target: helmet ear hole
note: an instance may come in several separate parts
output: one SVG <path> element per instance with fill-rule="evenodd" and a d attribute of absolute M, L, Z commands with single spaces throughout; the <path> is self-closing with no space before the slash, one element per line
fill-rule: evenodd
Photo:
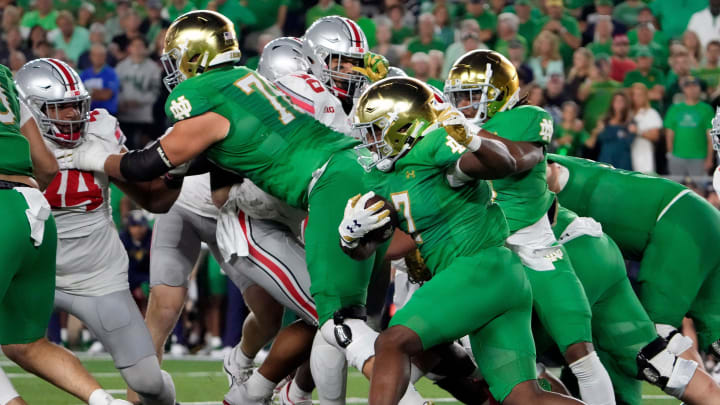
<path fill-rule="evenodd" d="M 406 133 L 410 127 L 411 127 L 412 123 L 408 122 L 397 130 L 398 133 Z"/>

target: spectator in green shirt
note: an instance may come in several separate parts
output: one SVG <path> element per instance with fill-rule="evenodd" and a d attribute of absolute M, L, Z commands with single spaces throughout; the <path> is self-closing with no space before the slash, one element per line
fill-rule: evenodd
<path fill-rule="evenodd" d="M 405 10 L 400 4 L 394 4 L 386 11 L 392 25 L 391 30 L 392 33 L 391 38 L 391 43 L 397 45 L 403 44 L 414 35 L 413 29 L 407 26 L 405 22 Z"/>
<path fill-rule="evenodd" d="M 596 126 L 598 119 L 608 110 L 613 94 L 622 87 L 620 83 L 616 82 L 609 78 L 610 66 L 610 61 L 606 58 L 598 58 L 591 67 L 589 77 L 580 87 L 578 93 L 578 97 L 584 104 L 583 121 L 584 119 L 586 131 L 592 131 Z"/>
<path fill-rule="evenodd" d="M 708 7 L 708 0 L 654 0 L 649 4 L 653 14 L 657 19 L 663 31 L 671 38 L 680 38 L 687 26 L 691 17 L 694 13 Z"/>
<path fill-rule="evenodd" d="M 237 0 L 211 0 L 206 6 L 205 8 L 219 12 L 228 18 L 233 22 L 238 37 L 245 27 L 255 26 L 258 22 L 255 14 L 247 7 Z"/>
<path fill-rule="evenodd" d="M 715 114 L 711 106 L 700 101 L 701 90 L 699 81 L 693 77 L 688 77 L 681 80 L 682 89 L 685 96 L 685 101 L 671 106 L 664 119 L 664 126 L 666 130 L 666 139 L 668 155 L 668 163 L 670 174 L 676 176 L 699 176 L 706 175 L 713 166 L 712 142 L 708 131 L 711 127 L 711 121 Z"/>
<path fill-rule="evenodd" d="M 444 86 L 444 83 L 436 78 L 432 77 L 431 60 L 430 56 L 426 53 L 422 52 L 418 52 L 413 54 L 410 60 L 411 66 L 410 72 L 412 77 L 429 84 L 441 90 Z"/>
<path fill-rule="evenodd" d="M 94 13 L 93 17 L 95 22 L 105 22 L 109 17 L 113 15 L 116 9 L 116 6 L 114 2 L 107 0 L 89 0 L 90 4 L 94 5 Z"/>
<path fill-rule="evenodd" d="M 58 10 L 66 10 L 74 14 L 79 10 L 82 4 L 82 0 L 54 0 L 54 8 Z"/>
<path fill-rule="evenodd" d="M 179 16 L 195 9 L 195 7 L 192 3 L 187 0 L 171 0 L 170 4 L 163 10 L 163 17 L 169 21 L 172 22 Z"/>
<path fill-rule="evenodd" d="M 445 4 L 438 4 L 434 6 L 432 13 L 435 17 L 438 29 L 437 38 L 443 42 L 447 47 L 455 41 L 455 30 L 452 24 L 448 8 Z"/>
<path fill-rule="evenodd" d="M 551 31 L 559 37 L 561 41 L 560 50 L 564 64 L 569 67 L 572 63 L 572 59 L 574 50 L 581 46 L 581 35 L 578 23 L 574 18 L 566 14 L 563 5 L 563 0 L 546 0 L 547 16 L 540 21 L 543 30 Z"/>
<path fill-rule="evenodd" d="M 74 21 L 74 17 L 70 11 L 64 10 L 59 12 L 56 20 L 58 28 L 53 35 L 52 41 L 56 50 L 63 50 L 73 65 L 77 65 L 79 56 L 84 52 L 89 49 L 89 33 L 87 28 L 75 26 Z"/>
<path fill-rule="evenodd" d="M 579 110 L 578 105 L 572 101 L 567 101 L 562 104 L 562 120 L 560 124 L 555 127 L 553 137 L 552 146 L 557 154 L 571 156 L 582 156 L 584 145 L 587 140 L 590 136 L 588 132 L 584 129 L 584 123 L 578 118 Z"/>
<path fill-rule="evenodd" d="M 423 52 L 427 53 L 431 50 L 437 50 L 444 51 L 445 47 L 442 41 L 439 40 L 434 37 L 435 27 L 435 17 L 429 13 L 424 13 L 419 16 L 418 21 L 418 36 L 414 37 L 408 44 L 407 49 L 411 54 L 418 52 Z"/>
<path fill-rule="evenodd" d="M 469 0 L 466 6 L 466 13 L 465 18 L 472 18 L 476 20 L 480 27 L 480 40 L 486 43 L 492 39 L 497 26 L 497 18 L 485 0 Z"/>
<path fill-rule="evenodd" d="M 246 6 L 252 13 L 256 20 L 255 24 L 250 27 L 253 32 L 258 33 L 255 35 L 249 34 L 245 42 L 246 46 L 249 44 L 254 44 L 253 36 L 259 36 L 261 32 L 267 32 L 272 34 L 276 37 L 282 36 L 282 31 L 287 15 L 289 0 L 251 0 L 246 2 Z"/>
<path fill-rule="evenodd" d="M 652 66 L 661 71 L 666 71 L 668 66 L 668 55 L 667 42 L 661 31 L 655 31 L 654 23 L 641 20 L 636 28 L 628 33 L 628 38 L 631 44 L 630 56 L 634 56 L 638 49 L 644 48 L 648 49 L 652 52 L 654 61 Z M 645 18 L 642 12 L 639 18 L 641 19 Z"/>
<path fill-rule="evenodd" d="M 603 55 L 612 55 L 612 41 L 613 25 L 612 20 L 609 16 L 603 15 L 599 15 L 595 24 L 594 37 L 592 42 L 585 46 L 592 52 L 594 56 Z"/>
<path fill-rule="evenodd" d="M 530 0 L 516 0 L 513 10 L 517 15 L 519 19 L 518 33 L 525 38 L 528 44 L 534 43 L 535 38 L 543 26 L 538 23 L 543 17 L 539 10 L 533 6 Z"/>
<path fill-rule="evenodd" d="M 521 43 L 527 53 L 528 49 L 528 45 L 525 38 L 518 34 L 519 18 L 513 13 L 506 12 L 499 15 L 498 20 L 497 40 L 496 41 L 493 49 L 507 57 L 509 57 L 509 51 L 508 46 L 511 41 L 516 41 Z"/>
<path fill-rule="evenodd" d="M 619 4 L 614 8 L 613 14 L 613 18 L 619 21 L 628 27 L 634 27 L 637 23 L 638 15 L 641 9 L 647 7 L 643 1 L 639 0 L 626 0 Z"/>
<path fill-rule="evenodd" d="M 636 83 L 643 83 L 648 90 L 648 97 L 651 103 L 652 107 L 659 111 L 662 111 L 662 103 L 665 90 L 665 76 L 663 72 L 653 67 L 653 53 L 646 47 L 637 50 L 635 54 L 636 69 L 627 73 L 623 82 L 623 88 L 629 88 Z"/>
<path fill-rule="evenodd" d="M 31 28 L 38 24 L 47 31 L 57 28 L 56 21 L 58 11 L 53 9 L 52 0 L 36 0 L 33 10 L 26 13 L 21 20 L 20 24 L 22 27 Z"/>
<path fill-rule="evenodd" d="M 337 4 L 332 0 L 319 0 L 318 4 L 312 7 L 307 11 L 305 20 L 306 28 L 310 26 L 314 22 L 319 19 L 323 17 L 334 15 L 345 16 L 345 11 L 343 7 Z"/>
<path fill-rule="evenodd" d="M 366 36 L 370 48 L 375 47 L 377 43 L 376 36 L 376 26 L 373 20 L 362 15 L 362 10 L 360 0 L 343 0 L 342 4 L 345 10 L 345 15 L 350 19 L 356 22 Z"/>
<path fill-rule="evenodd" d="M 700 67 L 692 72 L 693 75 L 706 82 L 708 86 L 709 100 L 715 100 L 720 95 L 718 89 L 720 89 L 720 40 L 711 40 L 706 47 L 705 58 Z"/>
<path fill-rule="evenodd" d="M 681 85 L 682 80 L 687 78 L 694 77 L 692 73 L 689 54 L 686 48 L 680 44 L 673 44 L 671 47 L 671 55 L 670 60 L 671 70 L 666 76 L 666 82 L 665 87 L 666 89 L 664 101 L 666 107 L 684 101 L 684 92 Z M 707 90 L 707 85 L 704 81 L 699 80 L 702 91 Z"/>

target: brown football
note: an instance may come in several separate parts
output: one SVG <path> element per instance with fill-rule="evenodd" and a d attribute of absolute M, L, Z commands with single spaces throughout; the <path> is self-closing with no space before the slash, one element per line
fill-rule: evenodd
<path fill-rule="evenodd" d="M 382 243 L 391 238 L 396 227 L 399 226 L 399 221 L 396 209 L 390 201 L 376 194 L 376 195 L 368 200 L 365 205 L 366 208 L 371 206 L 379 201 L 384 201 L 384 207 L 390 211 L 390 216 L 391 220 L 386 224 L 380 228 L 374 230 L 365 235 L 361 240 L 361 242 L 365 243 L 369 242 Z"/>

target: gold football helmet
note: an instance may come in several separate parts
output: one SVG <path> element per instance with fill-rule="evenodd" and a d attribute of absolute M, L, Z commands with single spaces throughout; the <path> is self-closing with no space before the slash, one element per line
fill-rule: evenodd
<path fill-rule="evenodd" d="M 450 70 L 445 84 L 444 93 L 447 100 L 467 117 L 482 122 L 492 117 L 495 113 L 512 108 L 519 100 L 519 82 L 516 69 L 510 61 L 498 52 L 487 50 L 475 50 L 467 53 L 457 60 Z"/>
<path fill-rule="evenodd" d="M 161 61 L 166 74 L 164 81 L 169 91 L 183 80 L 202 73 L 208 68 L 224 63 L 237 61 L 242 58 L 233 24 L 229 19 L 217 12 L 206 10 L 199 10 L 186 13 L 177 18 L 170 26 L 165 37 L 165 42 Z"/>
<path fill-rule="evenodd" d="M 376 82 L 367 88 L 360 97 L 356 105 L 353 120 L 354 135 L 365 142 L 357 147 L 359 163 L 368 171 L 376 166 L 384 172 L 392 169 L 394 162 L 410 150 L 426 129 L 436 121 L 438 112 L 435 107 L 434 93 L 424 82 L 408 77 L 393 77 Z"/>

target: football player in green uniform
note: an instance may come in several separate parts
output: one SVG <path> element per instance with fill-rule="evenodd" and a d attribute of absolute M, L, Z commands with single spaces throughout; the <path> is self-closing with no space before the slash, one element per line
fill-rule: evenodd
<path fill-rule="evenodd" d="M 506 244 L 522 258 L 533 292 L 533 305 L 542 325 L 557 345 L 578 380 L 582 399 L 589 404 L 614 404 L 611 380 L 592 346 L 591 312 L 585 293 L 573 270 L 567 252 L 557 243 L 547 214 L 553 203 L 554 195 L 548 188 L 545 176 L 546 168 L 546 146 L 552 138 L 553 122 L 549 114 L 541 108 L 519 104 L 519 84 L 516 70 L 511 62 L 497 52 L 477 49 L 464 55 L 450 69 L 444 92 L 448 101 L 476 125 L 481 125 L 488 135 L 504 142 L 518 162 L 518 173 L 492 182 L 496 200 L 507 217 L 510 233 Z"/>
<path fill-rule="evenodd" d="M 204 153 L 207 158 L 222 169 L 243 174 L 264 191 L 291 205 L 308 211 L 309 217 L 305 232 L 306 260 L 311 280 L 311 289 L 320 325 L 328 324 L 332 342 L 358 354 L 349 361 L 369 376 L 372 369 L 373 342 L 376 333 L 366 326 L 354 332 L 352 338 L 332 337 L 333 324 L 363 323 L 367 291 L 374 260 L 354 261 L 345 255 L 338 244 L 335 231 L 343 216 L 343 207 L 348 198 L 364 189 L 362 168 L 357 164 L 353 149 L 357 141 L 334 131 L 319 123 L 312 117 L 296 109 L 286 96 L 253 70 L 233 66 L 241 57 L 232 23 L 222 15 L 211 11 L 194 11 L 178 17 L 169 28 L 165 40 L 163 61 L 166 72 L 165 83 L 172 91 L 166 102 L 166 114 L 176 121 L 172 130 L 145 149 L 112 155 L 88 145 L 78 147 L 70 158 L 75 168 L 105 172 L 112 177 L 129 182 L 137 182 L 152 179 Z M 268 357 L 259 371 L 251 376 L 243 394 L 232 388 L 225 400 L 229 403 L 261 403 L 278 382 L 307 358 L 317 328 L 297 321 L 279 333 Z M 356 68 L 370 69 L 378 68 L 378 62 L 358 60 Z"/>
<path fill-rule="evenodd" d="M 716 354 L 720 335 L 720 304 L 715 292 L 720 285 L 720 256 L 717 252 L 717 245 L 720 241 L 720 213 L 706 201 L 683 186 L 669 180 L 613 168 L 609 165 L 578 158 L 550 154 L 548 158 L 552 163 L 548 181 L 562 205 L 583 216 L 591 217 L 600 223 L 604 232 L 616 242 L 625 258 L 640 261 L 638 296 L 660 336 L 671 339 L 681 325 L 684 315 L 693 319 L 697 330 L 700 347 Z M 700 357 L 689 350 L 682 355 L 700 361 Z M 696 370 L 695 375 L 705 374 Z M 693 367 L 686 363 L 687 370 Z"/>
<path fill-rule="evenodd" d="M 420 81 L 408 78 L 392 78 L 375 83 L 364 92 L 356 106 L 354 128 L 361 133 L 369 153 L 359 155 L 359 161 L 367 170 L 367 183 L 374 191 L 390 200 L 398 212 L 400 228 L 414 238 L 432 276 L 393 317 L 389 328 L 381 333 L 376 343 L 376 356 L 369 401 L 372 405 L 397 404 L 409 380 L 410 358 L 433 346 L 469 335 L 477 363 L 495 399 L 506 404 L 580 403 L 573 399 L 541 390 L 536 382 L 534 345 L 530 328 L 531 290 L 520 261 L 503 243 L 508 234 L 507 223 L 500 207 L 492 201 L 492 189 L 486 179 L 500 178 L 515 172 L 516 162 L 502 143 L 472 134 L 465 127 L 460 113 L 448 107 L 445 111 L 437 110 L 432 90 Z M 339 231 L 342 245 L 349 255 L 361 258 L 373 252 L 375 242 L 362 238 L 391 220 L 383 201 L 366 208 L 368 200 L 375 195 L 370 192 L 363 196 L 357 195 L 348 201 Z"/>
<path fill-rule="evenodd" d="M 46 145 L 28 107 L 20 103 L 11 70 L 0 64 L 0 154 L 0 201 L 3 211 L 0 227 L 1 236 L 0 257 L 4 266 L 0 272 L 0 344 L 5 355 L 21 366 L 91 405 L 121 405 L 129 402 L 112 398 L 83 367 L 72 353 L 48 341 L 44 334 L 53 309 L 55 281 L 55 264 L 57 239 L 55 223 L 48 203 L 40 190 L 48 185 L 58 171 L 58 163 Z M 0 402 L 16 405 L 24 404 L 3 373 L 0 377 Z"/>

